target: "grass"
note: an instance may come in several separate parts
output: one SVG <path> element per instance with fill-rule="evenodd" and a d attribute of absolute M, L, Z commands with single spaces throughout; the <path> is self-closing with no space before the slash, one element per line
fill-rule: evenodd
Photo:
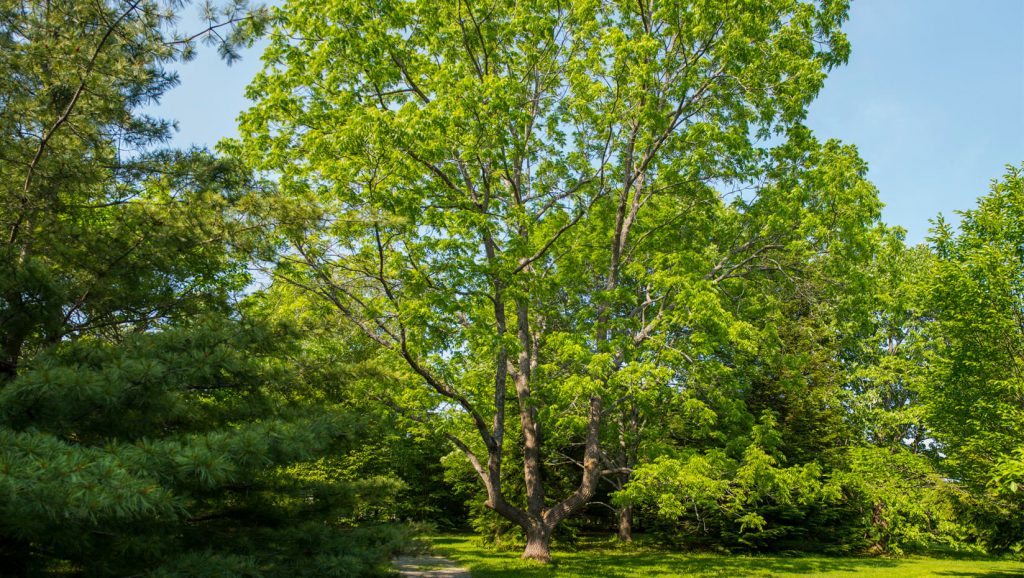
<path fill-rule="evenodd" d="M 607 542 L 586 542 L 573 551 L 553 551 L 554 562 L 547 566 L 519 559 L 519 552 L 499 552 L 483 544 L 474 536 L 446 535 L 430 538 L 434 551 L 450 558 L 471 571 L 474 578 L 590 578 L 596 576 L 604 578 L 636 578 L 686 576 L 707 577 L 782 577 L 804 576 L 875 578 L 966 577 L 999 578 L 1024 577 L 1024 564 L 1014 561 L 947 559 L 916 557 L 899 558 L 835 557 L 812 556 L 796 557 L 761 555 L 729 555 L 667 551 L 639 546 L 619 547 Z"/>

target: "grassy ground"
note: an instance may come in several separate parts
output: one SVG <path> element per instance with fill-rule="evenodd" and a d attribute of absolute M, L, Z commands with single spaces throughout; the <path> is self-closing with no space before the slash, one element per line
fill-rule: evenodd
<path fill-rule="evenodd" d="M 805 576 L 873 578 L 966 577 L 999 578 L 1024 577 L 1024 564 L 1012 561 L 943 559 L 914 557 L 902 559 L 759 556 L 726 555 L 672 552 L 640 547 L 622 549 L 608 543 L 593 543 L 585 545 L 574 551 L 553 551 L 555 562 L 548 566 L 520 560 L 518 552 L 497 552 L 481 543 L 473 536 L 446 535 L 431 538 L 435 552 L 448 557 L 471 570 L 474 578 L 549 578 L 635 578 L 679 576 L 718 577 L 780 577 Z"/>

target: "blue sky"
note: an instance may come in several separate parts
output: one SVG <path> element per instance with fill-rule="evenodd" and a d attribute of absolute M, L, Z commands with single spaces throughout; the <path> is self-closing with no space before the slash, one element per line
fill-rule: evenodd
<path fill-rule="evenodd" d="M 848 64 L 833 71 L 817 101 L 811 106 L 808 123 L 820 138 L 836 138 L 856 145 L 869 166 L 869 174 L 886 206 L 882 218 L 888 223 L 906 228 L 910 243 L 923 242 L 931 219 L 940 212 L 952 218 L 954 210 L 972 208 L 977 197 L 987 192 L 989 181 L 1002 175 L 1005 165 L 1024 162 L 1024 0 L 854 0 L 846 30 L 854 49 Z M 259 50 L 247 51 L 242 61 L 228 67 L 218 59 L 213 48 L 203 47 L 197 60 L 180 67 L 181 85 L 163 97 L 158 114 L 179 121 L 174 145 L 212 145 L 225 136 L 236 135 L 235 118 L 246 106 L 244 86 L 260 67 Z"/>
<path fill-rule="evenodd" d="M 855 0 L 845 29 L 853 46 L 849 64 L 833 71 L 817 101 L 811 106 L 808 123 L 820 137 L 834 137 L 856 145 L 886 206 L 883 220 L 907 228 L 909 242 L 921 242 L 927 234 L 928 220 L 940 212 L 951 217 L 954 210 L 972 208 L 977 197 L 987 192 L 990 181 L 1003 174 L 1005 165 L 1024 162 L 1024 0 Z"/>

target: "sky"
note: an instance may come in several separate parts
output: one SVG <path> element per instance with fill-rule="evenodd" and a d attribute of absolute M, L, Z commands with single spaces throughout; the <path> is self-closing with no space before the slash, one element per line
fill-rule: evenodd
<path fill-rule="evenodd" d="M 876 186 L 885 205 L 883 221 L 906 228 L 908 243 L 924 242 L 932 219 L 940 213 L 956 223 L 954 211 L 973 208 L 976 198 L 986 193 L 992 179 L 1002 176 L 1006 165 L 1024 162 L 1024 0 L 854 0 L 845 29 L 853 48 L 848 64 L 833 70 L 817 100 L 811 105 L 807 123 L 821 139 L 834 138 L 856 145 L 869 167 L 868 177 Z M 236 135 L 235 117 L 246 108 L 245 85 L 260 68 L 259 47 L 243 52 L 243 60 L 227 67 L 210 47 L 201 47 L 199 57 L 179 68 L 181 85 L 164 96 L 156 112 L 179 123 L 173 144 L 211 146 L 224 137 Z"/>

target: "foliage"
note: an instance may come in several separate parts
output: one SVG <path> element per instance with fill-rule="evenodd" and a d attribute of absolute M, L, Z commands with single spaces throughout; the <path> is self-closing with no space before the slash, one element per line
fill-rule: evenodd
<path fill-rule="evenodd" d="M 637 468 L 625 490 L 617 494 L 616 500 L 642 505 L 660 518 L 673 521 L 680 538 L 685 541 L 695 534 L 710 534 L 712 542 L 722 546 L 753 546 L 776 543 L 798 528 L 777 523 L 780 509 L 798 509 L 811 503 L 829 500 L 829 489 L 822 483 L 820 466 L 814 463 L 785 467 L 781 462 L 785 459 L 778 451 L 781 440 L 773 416 L 765 414 L 758 425 L 754 426 L 748 444 L 736 459 L 719 449 L 700 452 L 686 451 L 678 457 L 660 457 Z"/>
<path fill-rule="evenodd" d="M 153 148 L 167 138 L 172 124 L 140 112 L 178 81 L 168 66 L 181 55 L 180 34 L 171 27 L 175 14 L 157 3 L 145 0 L 131 3 L 53 1 L 44 3 L 6 1 L 0 4 L 0 104 L 0 146 L 4 151 L 0 198 L 0 373 L 5 380 L 16 374 L 20 361 L 62 340 L 100 334 L 115 337 L 131 330 L 143 330 L 165 320 L 207 311 L 225 311 L 225 297 L 245 284 L 244 269 L 225 252 L 225 240 L 242 232 L 229 215 L 243 188 L 250 185 L 245 169 L 201 150 L 173 151 Z M 245 15 L 242 3 L 225 7 L 225 39 L 235 41 L 260 19 Z"/>
<path fill-rule="evenodd" d="M 761 332 L 756 356 L 726 351 L 729 371 L 683 392 L 683 400 L 662 409 L 668 420 L 661 449 L 650 453 L 617 499 L 636 504 L 656 520 L 648 526 L 669 543 L 709 547 L 899 553 L 943 545 L 968 549 L 973 541 L 971 524 L 962 519 L 967 493 L 941 476 L 932 460 L 934 443 L 924 425 L 920 393 L 927 378 L 931 320 L 923 311 L 922 292 L 934 259 L 924 247 L 905 248 L 900 231 L 880 228 L 872 232 L 871 259 L 836 256 L 832 265 L 847 272 L 837 279 L 825 263 L 810 263 L 799 282 L 748 283 L 736 312 Z M 744 479 L 739 474 L 752 457 L 762 476 Z M 752 419 L 759 413 L 771 419 L 771 428 Z M 770 439 L 769 451 L 752 441 Z M 763 489 L 743 485 L 753 478 Z"/>
<path fill-rule="evenodd" d="M 294 368 L 295 337 L 282 325 L 259 322 L 239 311 L 234 298 L 250 281 L 245 265 L 230 249 L 229 241 L 246 243 L 250 232 L 236 216 L 241 196 L 258 185 L 239 163 L 199 150 L 161 150 L 172 124 L 141 111 L 177 82 L 171 64 L 189 56 L 195 42 L 221 38 L 220 52 L 230 60 L 235 46 L 260 29 L 262 18 L 239 3 L 206 7 L 209 27 L 189 34 L 174 27 L 181 2 L 0 2 L 0 182 L 0 566 L 8 576 L 64 571 L 87 576 L 133 575 L 196 576 L 365 575 L 377 571 L 406 536 L 401 528 L 355 528 L 343 522 L 373 497 L 337 480 L 311 475 L 312 463 L 358 445 L 359 413 L 317 393 Z"/>
<path fill-rule="evenodd" d="M 401 388 L 380 395 L 406 418 L 442 432 L 465 454 L 486 491 L 486 504 L 528 533 L 527 555 L 544 559 L 552 530 L 594 496 L 602 469 L 629 471 L 635 451 L 615 455 L 608 444 L 618 436 L 604 415 L 636 415 L 666 398 L 666 384 L 722 370 L 721 348 L 751 351 L 757 338 L 726 304 L 748 278 L 793 275 L 806 261 L 866 254 L 865 232 L 878 217 L 878 201 L 853 147 L 818 141 L 800 124 L 827 71 L 845 59 L 849 49 L 838 27 L 846 12 L 846 2 L 673 3 L 501 2 L 486 7 L 444 2 L 294 2 L 278 10 L 264 69 L 249 88 L 256 105 L 241 118 L 242 139 L 225 147 L 275 177 L 278 189 L 253 205 L 251 217 L 275 227 L 277 253 L 261 253 L 269 273 L 323 299 L 380 346 L 379 362 L 400 377 Z M 522 496 L 505 492 L 505 462 L 523 463 Z M 506 397 L 518 407 L 508 416 Z"/>
<path fill-rule="evenodd" d="M 157 574 L 188 566 L 193 555 L 242 575 L 281 575 L 321 571 L 353 564 L 356 557 L 373 565 L 372 551 L 364 558 L 356 544 L 339 550 L 339 535 L 352 534 L 342 542 L 378 543 L 386 556 L 393 543 L 339 528 L 340 517 L 356 508 L 356 496 L 348 487 L 310 474 L 307 468 L 291 466 L 353 446 L 357 429 L 352 417 L 329 406 L 308 406 L 276 357 L 282 334 L 222 321 L 132 336 L 113 346 L 85 338 L 40 355 L 0 392 L 2 497 L 2 533 L 29 552 L 67 560 L 87 575 L 107 575 L 152 569 Z M 355 557 L 346 562 L 333 556 Z M 312 554 L 295 558 L 304 549 Z"/>
<path fill-rule="evenodd" d="M 924 406 L 921 402 L 921 396 L 929 377 L 929 362 L 934 351 L 934 326 L 925 295 L 936 263 L 934 255 L 926 246 L 905 247 L 902 230 L 888 230 L 868 270 L 871 280 L 871 291 L 864 297 L 870 316 L 870 329 L 859 335 L 850 359 L 849 387 L 853 395 L 849 402 L 851 424 L 861 438 L 874 446 L 893 449 L 909 448 L 913 453 L 932 453 L 931 435 L 924 422 Z"/>
<path fill-rule="evenodd" d="M 443 435 L 412 422 L 396 421 L 391 411 L 377 401 L 381 388 L 390 386 L 395 380 L 394 372 L 378 363 L 376 344 L 351 325 L 339 324 L 326 303 L 287 283 L 273 283 L 246 304 L 250 313 L 267 321 L 285 324 L 302 337 L 288 350 L 288 356 L 312 403 L 337 404 L 360 413 L 362 425 L 357 446 L 344 453 L 324 458 L 317 467 L 334 480 L 376 491 L 373 498 L 359 501 L 362 509 L 355 512 L 353 520 L 362 522 L 407 521 L 428 522 L 436 527 L 452 529 L 465 527 L 465 491 L 447 481 L 442 459 L 450 450 Z"/>
<path fill-rule="evenodd" d="M 1024 167 L 1009 167 L 1002 180 L 993 182 L 990 193 L 979 199 L 978 208 L 962 212 L 959 234 L 940 218 L 931 237 L 938 259 L 929 289 L 929 304 L 936 319 L 936 350 L 924 402 L 927 421 L 935 431 L 943 456 L 942 467 L 980 495 L 981 518 L 987 518 L 987 539 L 994 548 L 1022 548 L 1024 489 L 1019 483 L 1023 473 L 1020 457 L 1024 443 L 1022 392 L 1024 385 L 1021 375 L 1024 346 L 1024 222 Z"/>
<path fill-rule="evenodd" d="M 849 470 L 835 473 L 831 482 L 841 487 L 847 502 L 843 510 L 856 519 L 855 527 L 862 533 L 862 540 L 848 545 L 868 544 L 871 551 L 901 554 L 905 551 L 926 551 L 935 547 L 969 548 L 971 526 L 959 519 L 960 505 L 965 497 L 963 490 L 940 475 L 927 456 L 902 449 L 854 448 L 850 450 Z"/>

